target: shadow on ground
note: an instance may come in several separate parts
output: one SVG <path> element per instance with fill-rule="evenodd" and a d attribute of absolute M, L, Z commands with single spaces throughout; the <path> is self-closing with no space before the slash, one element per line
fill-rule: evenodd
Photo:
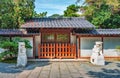
<path fill-rule="evenodd" d="M 16 64 L 12 64 L 4 63 L 0 63 L 0 73 L 19 73 L 23 71 L 24 70 L 31 70 L 35 68 L 35 67 L 39 67 L 49 65 L 51 63 L 47 62 L 28 62 L 27 66 L 25 67 L 16 67 Z"/>
<path fill-rule="evenodd" d="M 113 62 L 105 61 L 105 65 L 108 65 Z"/>
<path fill-rule="evenodd" d="M 111 70 L 113 69 L 107 69 L 103 68 L 102 71 L 98 72 L 93 71 L 89 71 L 88 73 L 91 77 L 96 78 L 120 78 L 120 70 L 116 69 Z"/>
<path fill-rule="evenodd" d="M 120 67 L 120 63 L 117 63 L 117 66 Z"/>

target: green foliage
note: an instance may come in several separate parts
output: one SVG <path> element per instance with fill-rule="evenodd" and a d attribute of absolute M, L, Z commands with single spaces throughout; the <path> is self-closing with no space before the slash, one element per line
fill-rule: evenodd
<path fill-rule="evenodd" d="M 18 44 L 14 42 L 8 41 L 5 41 L 1 42 L 1 43 L 0 47 L 6 49 L 7 49 L 7 51 L 11 52 L 16 53 L 18 46 Z"/>
<path fill-rule="evenodd" d="M 3 40 L 6 41 L 10 40 L 10 38 L 8 37 L 4 37 L 0 36 L 0 44 Z"/>
<path fill-rule="evenodd" d="M 25 42 L 25 47 L 28 48 L 32 48 L 32 46 L 31 46 L 29 41 L 25 39 L 21 39 L 20 37 L 16 37 L 12 39 L 12 42 L 17 43 L 18 46 L 18 42 Z"/>
<path fill-rule="evenodd" d="M 16 56 L 15 58 L 9 58 L 4 60 L 0 60 L 0 62 L 9 63 L 16 63 L 17 61 L 15 60 L 17 60 Z"/>
<path fill-rule="evenodd" d="M 47 12 L 43 12 L 38 14 L 35 12 L 33 13 L 33 17 L 39 18 L 42 17 L 47 17 Z"/>
<path fill-rule="evenodd" d="M 13 15 L 14 13 L 14 3 L 13 5 L 12 0 L 1 0 L 0 3 L 0 28 L 5 28 L 9 27 L 7 28 L 12 27 L 13 23 L 14 24 L 16 23 L 12 22 L 14 19 Z"/>
<path fill-rule="evenodd" d="M 83 16 L 84 16 L 92 23 L 97 27 L 95 28 L 120 28 L 120 20 L 119 22 L 120 18 L 120 9 L 119 11 L 120 5 L 120 0 L 85 0 L 85 2 L 83 6 L 81 6 L 81 10 L 83 10 L 84 14 L 83 12 Z"/>
<path fill-rule="evenodd" d="M 32 17 L 34 10 L 35 6 L 34 5 L 34 1 L 36 0 L 19 0 L 18 4 L 17 2 L 17 6 L 19 9 L 19 14 L 20 12 L 19 16 L 20 15 L 22 19 L 27 19 Z"/>
<path fill-rule="evenodd" d="M 1 0 L 0 3 L 0 28 L 5 28 L 3 29 L 7 28 L 5 29 L 12 28 L 19 28 L 21 24 L 23 24 L 25 20 L 31 18 L 33 16 L 34 8 L 34 1 L 36 0 Z"/>
<path fill-rule="evenodd" d="M 73 4 L 69 6 L 68 6 L 66 10 L 64 12 L 64 16 L 67 17 L 79 17 L 81 15 L 77 14 L 77 13 L 79 9 L 79 6 L 77 6 Z"/>
<path fill-rule="evenodd" d="M 110 18 L 104 21 L 102 29 L 103 28 L 120 28 L 120 14 L 114 14 L 110 16 Z"/>
<path fill-rule="evenodd" d="M 2 60 L 3 58 L 3 60 L 10 57 L 10 58 L 14 56 L 12 55 L 16 55 L 18 52 L 18 42 L 22 41 L 23 43 L 24 41 L 26 46 L 24 47 L 28 48 L 32 48 L 32 46 L 31 46 L 29 41 L 27 40 L 23 40 L 18 37 L 14 38 L 13 37 L 12 41 L 8 40 L 7 41 L 3 40 L 0 42 L 0 47 L 6 50 L 5 52 L 0 53 L 0 60 Z"/>
<path fill-rule="evenodd" d="M 32 46 L 31 46 L 29 41 L 28 40 L 24 40 L 21 42 L 25 42 L 25 47 L 28 48 L 32 48 Z"/>
<path fill-rule="evenodd" d="M 108 5 L 103 5 L 105 4 L 101 5 L 100 9 L 96 10 L 93 14 L 91 23 L 92 22 L 96 27 L 97 28 L 102 28 L 100 27 L 104 28 L 103 24 L 104 26 L 104 21 L 109 19 L 111 15 L 111 10 L 110 10 Z"/>
<path fill-rule="evenodd" d="M 4 41 L 0 43 L 0 47 L 7 50 L 5 52 L 0 53 L 0 60 L 3 60 L 7 58 L 12 57 L 12 55 L 16 55 L 17 54 L 17 51 L 18 49 L 17 48 L 18 48 L 18 44 L 17 43 L 11 42 L 10 41 Z M 9 55 L 9 56 L 8 55 Z M 8 56 L 8 57 L 7 57 Z"/>

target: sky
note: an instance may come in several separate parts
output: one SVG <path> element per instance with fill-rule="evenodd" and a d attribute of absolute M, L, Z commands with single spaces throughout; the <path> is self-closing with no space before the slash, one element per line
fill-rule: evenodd
<path fill-rule="evenodd" d="M 72 4 L 75 4 L 76 0 L 35 0 L 35 10 L 37 13 L 46 12 L 47 10 L 47 16 L 49 16 L 53 14 L 58 14 L 62 15 L 64 10 L 66 10 L 66 7 Z"/>

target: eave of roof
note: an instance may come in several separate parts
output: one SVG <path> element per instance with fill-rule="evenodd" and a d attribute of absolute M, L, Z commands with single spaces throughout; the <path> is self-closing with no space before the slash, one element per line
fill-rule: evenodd
<path fill-rule="evenodd" d="M 78 31 L 75 31 L 75 34 L 80 35 L 120 35 L 120 29 L 91 29 L 93 30 L 89 29 L 81 29 L 83 30 L 79 29 L 81 30 L 78 29 Z M 39 33 L 26 33 L 28 32 L 24 29 L 0 29 L 0 35 L 6 35 L 4 36 L 11 35 L 39 35 Z"/>
<path fill-rule="evenodd" d="M 0 35 L 20 35 L 27 34 L 26 30 L 22 29 L 0 29 Z"/>
<path fill-rule="evenodd" d="M 93 30 L 87 30 L 77 31 L 76 34 L 83 35 L 120 35 L 120 29 L 95 29 Z"/>

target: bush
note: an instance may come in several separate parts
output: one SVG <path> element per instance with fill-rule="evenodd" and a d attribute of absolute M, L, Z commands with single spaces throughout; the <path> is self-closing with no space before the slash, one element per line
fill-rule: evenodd
<path fill-rule="evenodd" d="M 23 40 L 17 37 L 12 40 L 13 41 L 7 40 L 2 40 L 0 43 L 0 47 L 4 49 L 6 49 L 6 51 L 1 53 L 0 54 L 0 60 L 4 60 L 8 58 L 13 58 L 13 56 L 16 56 L 18 52 L 18 42 L 25 42 L 25 47 L 28 48 L 32 48 L 32 46 L 31 46 L 29 41 L 27 40 Z"/>
<path fill-rule="evenodd" d="M 0 62 L 9 63 L 16 63 L 17 61 L 16 62 L 17 58 L 15 57 L 11 58 L 6 58 L 5 60 L 1 60 Z"/>

